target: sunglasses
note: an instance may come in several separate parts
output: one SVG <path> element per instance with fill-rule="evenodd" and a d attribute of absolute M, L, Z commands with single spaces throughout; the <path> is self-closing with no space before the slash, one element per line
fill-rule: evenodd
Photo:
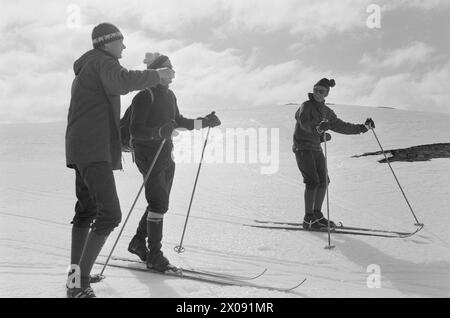
<path fill-rule="evenodd" d="M 327 93 L 328 92 L 324 89 L 320 89 L 314 88 L 314 93 L 322 94 L 323 95 Z"/>

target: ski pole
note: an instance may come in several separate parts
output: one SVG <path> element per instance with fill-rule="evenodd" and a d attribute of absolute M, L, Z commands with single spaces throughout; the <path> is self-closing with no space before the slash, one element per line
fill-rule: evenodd
<path fill-rule="evenodd" d="M 160 154 L 163 148 L 166 141 L 166 139 L 163 139 L 153 160 L 149 168 L 142 184 L 130 209 L 117 238 L 113 246 L 103 267 L 101 272 L 98 276 L 99 281 L 100 280 L 104 278 L 103 274 L 109 261 L 116 246 L 128 221 L 140 195 L 148 180 L 151 173 Z"/>
<path fill-rule="evenodd" d="M 333 249 L 336 247 L 333 245 L 331 245 L 331 239 L 330 220 L 329 198 L 328 179 L 328 175 L 327 150 L 327 146 L 326 135 L 324 135 L 324 140 L 325 160 L 325 168 L 326 176 L 325 174 L 326 191 L 327 211 L 328 227 L 327 225 L 328 235 L 328 245 L 324 248 L 327 249 Z"/>
<path fill-rule="evenodd" d="M 200 171 L 202 164 L 204 154 L 208 139 L 210 131 L 210 127 L 208 127 L 208 128 L 205 141 L 203 147 L 199 165 L 197 172 L 191 197 L 186 218 L 186 220 L 184 226 L 180 243 L 177 247 L 176 245 L 174 249 L 177 253 L 181 253 L 185 251 L 185 250 L 182 246 L 186 229 L 188 220 L 190 213 L 191 208 L 196 187 Z"/>
<path fill-rule="evenodd" d="M 386 162 L 387 162 L 392 173 L 399 187 L 408 206 L 410 210 L 416 221 L 415 226 L 419 226 L 423 227 L 425 225 L 424 224 L 419 222 L 413 210 L 411 205 L 408 200 L 404 191 L 394 171 L 386 154 L 375 132 L 374 128 L 370 128 L 372 131 L 385 158 Z"/>

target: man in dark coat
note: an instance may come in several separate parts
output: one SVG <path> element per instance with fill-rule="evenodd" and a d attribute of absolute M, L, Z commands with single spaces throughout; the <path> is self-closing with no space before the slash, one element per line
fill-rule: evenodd
<path fill-rule="evenodd" d="M 72 222 L 71 267 L 67 284 L 67 297 L 81 298 L 96 297 L 89 283 L 91 269 L 108 236 L 121 221 L 121 212 L 115 184 L 113 170 L 121 169 L 121 147 L 119 123 L 120 119 L 120 96 L 135 90 L 140 90 L 155 86 L 174 77 L 174 72 L 167 68 L 155 70 L 129 71 L 122 67 L 118 61 L 125 47 L 122 34 L 117 27 L 108 23 L 102 23 L 93 28 L 92 39 L 94 48 L 83 55 L 74 63 L 75 78 L 72 85 L 71 97 L 66 134 L 66 165 L 75 170 L 75 178 L 77 202 L 75 208 L 75 215 Z"/>
<path fill-rule="evenodd" d="M 338 118 L 334 111 L 329 108 L 325 103 L 325 99 L 328 95 L 331 87 L 335 87 L 335 81 L 332 79 L 323 78 L 313 87 L 313 93 L 309 93 L 309 100 L 305 101 L 298 110 L 295 115 L 296 123 L 295 129 L 293 150 L 295 154 L 298 167 L 301 172 L 305 186 L 304 198 L 305 204 L 305 214 L 303 222 L 303 227 L 308 230 L 321 229 L 330 226 L 335 226 L 332 221 L 328 222 L 321 211 L 322 206 L 329 181 L 328 174 L 326 170 L 326 159 L 322 151 L 321 144 L 326 137 L 327 142 L 331 136 L 324 131 L 331 130 L 343 134 L 358 134 L 367 132 L 371 128 L 376 128 L 372 119 L 368 118 L 364 124 L 354 124 L 345 122 Z"/>

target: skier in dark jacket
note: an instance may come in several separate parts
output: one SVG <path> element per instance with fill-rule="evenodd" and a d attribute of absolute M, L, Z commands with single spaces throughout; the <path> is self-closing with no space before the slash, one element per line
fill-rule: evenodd
<path fill-rule="evenodd" d="M 91 269 L 109 234 L 121 222 L 121 212 L 114 179 L 113 170 L 121 169 L 121 146 L 119 126 L 120 114 L 120 96 L 136 90 L 152 87 L 173 77 L 174 72 L 169 69 L 134 71 L 127 71 L 118 62 L 124 47 L 122 34 L 113 24 L 103 23 L 95 27 L 92 32 L 93 49 L 81 56 L 74 64 L 75 78 L 72 85 L 71 97 L 65 141 L 67 166 L 75 170 L 76 195 L 78 200 L 75 207 L 75 215 L 72 222 L 71 267 L 67 283 L 67 296 L 77 298 L 96 297 L 89 283 Z"/>
<path fill-rule="evenodd" d="M 327 177 L 325 157 L 320 144 L 324 141 L 324 137 L 328 141 L 332 137 L 325 131 L 330 130 L 343 134 L 358 134 L 367 132 L 371 128 L 376 128 L 372 119 L 368 118 L 364 124 L 353 124 L 342 121 L 325 103 L 325 99 L 328 95 L 331 87 L 335 87 L 335 80 L 323 78 L 314 86 L 313 93 L 309 93 L 309 100 L 304 102 L 296 113 L 295 117 L 296 121 L 293 150 L 295 154 L 298 167 L 302 174 L 305 185 L 304 199 L 305 203 L 305 214 L 303 222 L 303 227 L 308 230 L 328 227 L 328 221 L 323 215 L 321 211 L 327 187 Z M 334 222 L 330 221 L 330 226 L 335 227 Z"/>
<path fill-rule="evenodd" d="M 169 88 L 170 80 L 154 88 L 143 90 L 136 95 L 131 103 L 132 110 L 130 130 L 135 152 L 135 162 L 141 174 L 145 177 L 163 140 L 167 140 L 145 185 L 145 193 L 148 205 L 140 221 L 135 235 L 130 242 L 128 250 L 132 253 L 137 255 L 146 263 L 148 268 L 162 272 L 170 270 L 175 271 L 177 270 L 163 254 L 161 241 L 163 236 L 163 218 L 169 207 L 169 198 L 175 171 L 175 164 L 172 158 L 173 145 L 171 136 L 175 128 L 184 128 L 191 131 L 195 128 L 215 127 L 221 124 L 219 118 L 213 113 L 196 120 L 183 117 L 179 111 L 175 94 Z M 167 56 L 156 54 L 148 54 L 146 61 L 149 69 L 164 67 L 172 68 L 172 64 Z M 145 241 L 148 236 L 148 250 Z"/>

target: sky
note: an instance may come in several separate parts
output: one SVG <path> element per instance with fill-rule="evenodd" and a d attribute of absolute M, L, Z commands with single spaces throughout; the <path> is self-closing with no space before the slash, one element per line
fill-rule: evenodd
<path fill-rule="evenodd" d="M 146 52 L 159 52 L 169 56 L 176 71 L 176 77 L 171 88 L 175 92 L 181 112 L 202 115 L 208 110 L 255 108 L 265 106 L 281 107 L 287 103 L 303 103 L 315 83 L 323 77 L 334 78 L 337 84 L 331 91 L 327 101 L 331 103 L 380 107 L 391 107 L 408 110 L 450 113 L 450 31 L 450 1 L 446 0 L 382 0 L 327 0 L 323 1 L 301 0 L 170 0 L 50 1 L 0 0 L 0 123 L 47 122 L 66 120 L 70 99 L 70 87 L 74 76 L 72 66 L 77 58 L 92 48 L 91 33 L 94 26 L 102 22 L 110 22 L 117 26 L 125 36 L 124 42 L 127 47 L 120 62 L 127 69 L 146 69 L 143 60 Z M 136 92 L 121 98 L 123 113 Z"/>

